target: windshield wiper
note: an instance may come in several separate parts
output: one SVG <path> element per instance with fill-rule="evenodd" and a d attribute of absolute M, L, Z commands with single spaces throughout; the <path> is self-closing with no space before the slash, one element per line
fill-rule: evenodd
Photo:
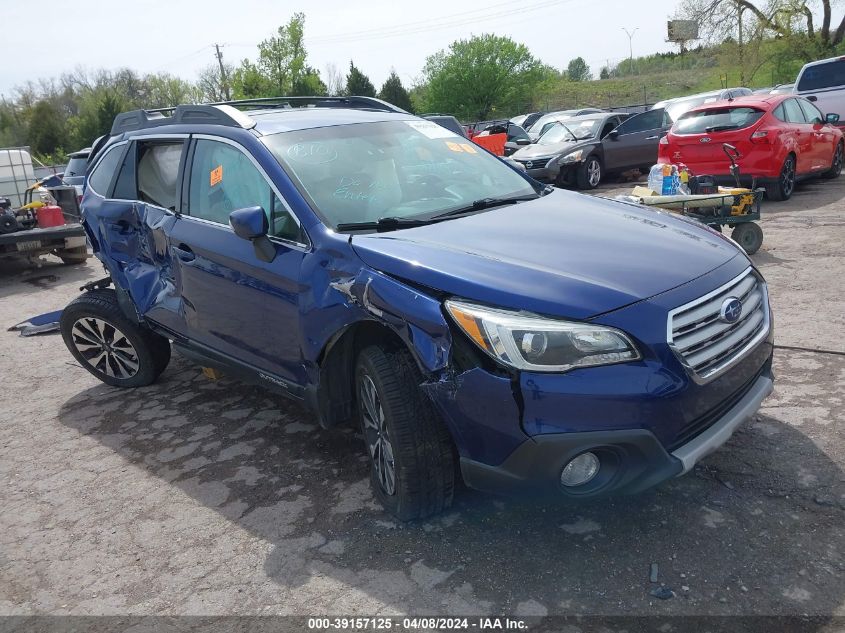
<path fill-rule="evenodd" d="M 375 221 L 340 223 L 336 228 L 337 231 L 364 230 L 388 231 L 403 228 L 421 226 L 432 223 L 432 219 L 422 219 L 392 217 L 382 217 Z"/>
<path fill-rule="evenodd" d="M 705 132 L 711 133 L 713 132 L 726 131 L 740 128 L 738 125 L 722 125 L 720 126 L 713 126 L 705 128 Z"/>
<path fill-rule="evenodd" d="M 433 216 L 432 220 L 436 220 L 473 212 L 480 211 L 496 207 L 519 203 L 525 201 L 537 199 L 540 194 L 532 194 L 534 195 L 492 198 L 494 197 L 475 200 L 470 204 Z"/>

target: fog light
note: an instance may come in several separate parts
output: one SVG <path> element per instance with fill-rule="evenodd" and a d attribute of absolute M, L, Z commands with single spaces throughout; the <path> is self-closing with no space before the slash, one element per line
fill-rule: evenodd
<path fill-rule="evenodd" d="M 560 479 L 562 485 L 569 487 L 579 486 L 587 483 L 595 477 L 599 470 L 600 466 L 600 462 L 597 456 L 590 452 L 586 452 L 579 455 L 566 464 L 561 472 Z"/>

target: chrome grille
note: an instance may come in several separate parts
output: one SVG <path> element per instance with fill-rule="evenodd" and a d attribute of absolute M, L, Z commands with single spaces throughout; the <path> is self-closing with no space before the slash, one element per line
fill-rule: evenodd
<path fill-rule="evenodd" d="M 767 336 L 770 325 L 770 317 L 766 284 L 749 268 L 731 282 L 696 300 L 671 311 L 668 322 L 668 343 L 682 361 L 695 376 L 703 380 L 714 378 L 738 361 Z M 737 321 L 729 324 L 720 317 L 723 302 L 730 298 L 738 298 L 742 304 L 742 310 Z"/>

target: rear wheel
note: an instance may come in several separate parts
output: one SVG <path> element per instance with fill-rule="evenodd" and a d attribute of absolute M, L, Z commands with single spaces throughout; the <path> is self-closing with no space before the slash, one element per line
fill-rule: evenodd
<path fill-rule="evenodd" d="M 796 164 L 794 155 L 790 154 L 785 160 L 779 177 L 776 182 L 766 186 L 766 194 L 769 199 L 775 201 L 781 201 L 788 200 L 791 196 L 794 190 L 796 176 L 795 169 Z"/>
<path fill-rule="evenodd" d="M 130 321 L 123 313 L 112 290 L 95 290 L 83 294 L 68 305 L 62 312 L 60 326 L 63 339 L 70 352 L 84 368 L 104 383 L 120 387 L 137 387 L 151 384 L 163 372 L 170 360 L 170 344 L 167 339 Z"/>
<path fill-rule="evenodd" d="M 378 346 L 370 346 L 361 351 L 356 364 L 355 387 L 362 430 L 371 463 L 371 483 L 375 494 L 386 510 L 401 520 L 423 518 L 440 512 L 452 503 L 455 480 L 455 462 L 452 442 L 448 430 L 419 387 L 422 378 L 409 352 L 403 349 L 391 350 Z"/>
<path fill-rule="evenodd" d="M 67 265 L 83 263 L 87 260 L 88 257 L 87 246 L 74 247 L 76 248 L 63 249 L 56 251 L 56 255 L 61 258 L 62 262 Z"/>
<path fill-rule="evenodd" d="M 745 250 L 747 254 L 751 255 L 757 252 L 762 244 L 763 238 L 763 232 L 759 225 L 753 222 L 744 222 L 736 225 L 732 232 L 731 237 L 735 241 Z"/>
<path fill-rule="evenodd" d="M 594 189 L 600 184 L 602 177 L 602 167 L 601 162 L 597 156 L 591 155 L 579 167 L 576 173 L 576 178 L 578 189 Z"/>
<path fill-rule="evenodd" d="M 841 141 L 837 146 L 832 161 L 830 170 L 824 173 L 822 177 L 830 179 L 836 178 L 841 174 L 843 167 L 843 159 L 845 159 L 845 149 Z"/>

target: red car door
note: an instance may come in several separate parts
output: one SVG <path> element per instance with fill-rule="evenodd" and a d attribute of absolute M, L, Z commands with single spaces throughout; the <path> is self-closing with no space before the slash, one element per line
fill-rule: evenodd
<path fill-rule="evenodd" d="M 786 100 L 782 103 L 786 121 L 792 129 L 792 133 L 796 141 L 796 173 L 801 174 L 807 174 L 817 169 L 818 158 L 814 156 L 814 132 L 813 125 L 808 122 L 797 99 L 792 98 Z"/>
<path fill-rule="evenodd" d="M 833 128 L 825 122 L 824 116 L 816 106 L 804 99 L 796 99 L 803 111 L 806 119 L 813 125 L 813 146 L 814 170 L 829 170 L 833 161 L 833 155 L 836 148 L 837 138 Z"/>

